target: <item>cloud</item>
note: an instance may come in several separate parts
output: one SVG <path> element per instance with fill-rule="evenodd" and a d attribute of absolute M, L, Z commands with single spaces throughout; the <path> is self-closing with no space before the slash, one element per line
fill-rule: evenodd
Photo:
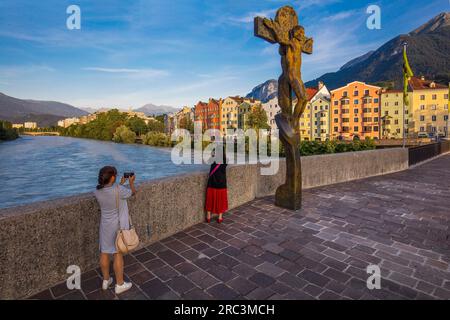
<path fill-rule="evenodd" d="M 119 74 L 128 76 L 134 78 L 151 78 L 168 76 L 169 72 L 165 70 L 157 69 L 141 69 L 119 68 L 115 68 L 95 67 L 86 67 L 81 70 L 90 71 L 111 74 Z"/>
<path fill-rule="evenodd" d="M 261 11 L 255 12 L 250 12 L 244 16 L 238 17 L 229 17 L 229 20 L 234 22 L 247 23 L 253 23 L 254 19 L 254 17 L 259 16 L 264 17 L 268 17 L 273 15 L 276 13 L 277 9 L 270 9 L 268 10 Z"/>

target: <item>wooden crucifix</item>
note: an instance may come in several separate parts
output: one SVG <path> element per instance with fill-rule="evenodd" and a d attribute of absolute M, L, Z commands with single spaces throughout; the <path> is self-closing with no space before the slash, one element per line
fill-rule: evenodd
<path fill-rule="evenodd" d="M 300 118 L 304 111 L 308 102 L 305 87 L 301 77 L 302 53 L 312 54 L 313 49 L 313 39 L 305 36 L 304 28 L 299 25 L 297 14 L 291 6 L 284 6 L 277 11 L 275 20 L 259 17 L 254 18 L 254 29 L 255 35 L 271 43 L 278 43 L 281 60 L 282 73 L 278 81 L 278 103 L 282 112 L 274 117 L 279 130 L 280 139 L 284 147 L 286 158 L 286 182 L 277 189 L 275 197 L 275 205 L 292 210 L 297 210 L 301 208 L 302 181 L 300 151 Z M 294 107 L 292 92 L 296 95 L 296 102 Z"/>

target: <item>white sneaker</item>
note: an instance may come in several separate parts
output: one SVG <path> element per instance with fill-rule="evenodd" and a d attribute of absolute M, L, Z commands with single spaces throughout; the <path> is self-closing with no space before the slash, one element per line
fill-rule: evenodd
<path fill-rule="evenodd" d="M 116 284 L 115 288 L 115 292 L 116 294 L 120 294 L 127 291 L 128 290 L 132 287 L 132 283 L 129 282 L 125 282 L 121 285 Z"/>
<path fill-rule="evenodd" d="M 102 288 L 103 290 L 107 290 L 111 285 L 113 282 L 112 276 L 111 278 L 110 276 L 109 280 L 103 280 L 102 284 Z"/>

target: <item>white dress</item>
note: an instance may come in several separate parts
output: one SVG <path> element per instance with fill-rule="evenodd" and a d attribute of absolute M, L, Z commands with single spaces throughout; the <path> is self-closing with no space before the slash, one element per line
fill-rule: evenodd
<path fill-rule="evenodd" d="M 119 229 L 129 229 L 129 216 L 127 200 L 132 194 L 131 190 L 121 185 L 112 185 L 114 186 L 105 187 L 94 192 L 96 198 L 101 208 L 101 216 L 99 236 L 99 242 L 100 252 L 104 253 L 113 254 L 117 252 L 115 244 L 116 236 Z M 116 199 L 118 193 L 119 201 L 119 208 L 117 208 Z"/>

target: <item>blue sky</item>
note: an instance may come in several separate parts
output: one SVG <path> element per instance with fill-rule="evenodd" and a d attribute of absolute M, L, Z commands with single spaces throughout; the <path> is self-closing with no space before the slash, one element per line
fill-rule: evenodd
<path fill-rule="evenodd" d="M 147 103 L 163 104 L 175 106 L 192 105 L 199 100 L 247 93 L 256 85 L 279 75 L 279 57 L 275 46 L 253 36 L 253 16 L 258 15 L 273 16 L 277 8 L 289 4 L 296 9 L 308 35 L 315 39 L 314 55 L 304 58 L 303 77 L 305 81 L 337 69 L 349 60 L 376 48 L 386 41 L 401 33 L 407 33 L 441 12 L 450 10 L 450 0 L 391 0 L 387 1 L 305 0 L 293 1 L 261 0 L 59 0 L 1 0 L 0 8 L 0 92 L 17 97 L 61 101 L 80 107 L 139 107 Z M 71 3 L 81 7 L 81 30 L 68 30 L 66 26 L 66 9 Z M 372 4 L 380 5 L 382 24 L 381 30 L 370 30 L 366 27 L 367 7 Z"/>

